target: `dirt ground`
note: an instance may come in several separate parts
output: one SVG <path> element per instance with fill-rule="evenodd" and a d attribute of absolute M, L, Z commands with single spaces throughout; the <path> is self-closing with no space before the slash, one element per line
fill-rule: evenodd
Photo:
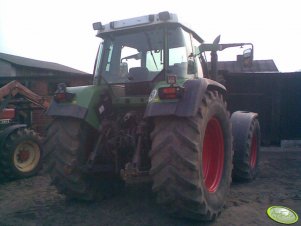
<path fill-rule="evenodd" d="M 49 185 L 49 180 L 47 176 L 42 175 L 27 179 L 6 183 L 0 185 L 0 226 L 32 226 L 36 225 L 51 226 L 142 226 L 196 226 L 201 225 L 224 226 L 279 225 L 268 218 L 266 214 L 266 209 L 273 205 L 284 205 L 296 211 L 301 218 L 301 148 L 292 148 L 285 150 L 278 148 L 264 148 L 261 153 L 260 172 L 258 178 L 254 181 L 250 183 L 233 183 L 231 187 L 231 191 L 224 210 L 221 215 L 215 222 L 209 223 L 202 223 L 169 217 L 157 206 L 151 193 L 150 186 L 143 185 L 136 187 L 130 187 L 120 194 L 112 198 L 105 200 L 91 203 L 70 201 L 65 200 L 64 196 L 58 194 L 53 186 Z M 293 225 L 301 225 L 301 220 Z"/>

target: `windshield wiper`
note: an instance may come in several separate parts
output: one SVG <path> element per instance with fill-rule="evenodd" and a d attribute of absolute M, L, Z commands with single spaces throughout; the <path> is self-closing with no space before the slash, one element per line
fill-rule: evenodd
<path fill-rule="evenodd" d="M 152 49 L 153 49 L 151 43 L 149 35 L 145 32 L 144 31 L 145 37 L 146 35 L 147 40 L 151 55 L 157 70 L 158 70 L 158 67 L 153 54 Z"/>

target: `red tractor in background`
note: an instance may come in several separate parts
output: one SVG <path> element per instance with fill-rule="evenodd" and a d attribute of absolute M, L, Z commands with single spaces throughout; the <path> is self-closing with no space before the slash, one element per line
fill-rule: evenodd
<path fill-rule="evenodd" d="M 27 122 L 22 122 L 21 113 L 17 111 L 16 105 L 12 105 L 10 102 L 11 98 L 20 95 L 35 104 L 47 110 L 49 104 L 47 100 L 34 93 L 17 81 L 13 81 L 0 88 L 0 163 L 0 181 L 30 177 L 36 174 L 40 170 L 42 163 L 42 149 L 41 139 L 37 133 L 28 127 Z"/>

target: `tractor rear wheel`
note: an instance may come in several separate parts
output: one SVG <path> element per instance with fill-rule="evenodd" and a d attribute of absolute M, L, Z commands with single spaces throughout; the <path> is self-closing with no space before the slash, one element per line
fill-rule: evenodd
<path fill-rule="evenodd" d="M 155 118 L 155 128 L 151 135 L 152 137 L 152 148 L 150 155 L 152 165 L 151 172 L 153 180 L 153 190 L 157 195 L 157 201 L 161 204 L 173 215 L 186 217 L 197 220 L 214 220 L 220 213 L 225 203 L 226 197 L 229 191 L 231 181 L 232 163 L 233 152 L 232 151 L 232 142 L 231 127 L 229 118 L 229 114 L 226 109 L 226 104 L 221 94 L 216 91 L 207 91 L 200 105 L 199 111 L 196 116 L 189 118 L 178 117 L 174 116 L 160 117 Z"/>
<path fill-rule="evenodd" d="M 11 180 L 12 179 L 17 179 L 29 177 L 37 174 L 41 167 L 42 148 L 41 144 L 41 140 L 37 133 L 32 130 L 25 128 L 20 128 L 11 133 L 6 139 L 3 148 L 0 152 L 0 169 L 3 175 L 3 178 Z"/>
<path fill-rule="evenodd" d="M 91 181 L 79 170 L 78 166 L 82 165 L 87 160 L 87 156 L 89 152 L 89 129 L 86 123 L 74 118 L 57 118 L 51 124 L 48 129 L 46 138 L 44 142 L 45 152 L 44 158 L 46 170 L 50 175 L 52 184 L 55 185 L 59 193 L 63 194 L 70 199 L 92 200 L 95 196 L 96 190 Z"/>
<path fill-rule="evenodd" d="M 98 175 L 86 172 L 82 167 L 86 165 L 89 155 L 93 148 L 95 141 L 94 135 L 97 134 L 86 122 L 78 119 L 65 117 L 67 118 L 56 118 L 49 127 L 44 144 L 46 154 L 44 155 L 45 167 L 49 174 L 53 185 L 55 185 L 59 193 L 64 194 L 69 199 L 73 199 L 91 201 L 97 198 L 101 198 L 113 195 L 117 190 L 121 188 L 120 181 L 114 177 L 110 176 L 104 178 Z"/>

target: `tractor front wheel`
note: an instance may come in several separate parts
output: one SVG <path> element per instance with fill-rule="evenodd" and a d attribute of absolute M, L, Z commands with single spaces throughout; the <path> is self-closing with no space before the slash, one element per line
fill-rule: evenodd
<path fill-rule="evenodd" d="M 42 152 L 42 148 L 40 138 L 37 133 L 32 130 L 25 128 L 20 128 L 11 133 L 6 139 L 3 148 L 0 152 L 0 169 L 5 179 L 17 179 L 29 177 L 35 175 L 40 170 L 42 161 L 41 160 Z"/>
<path fill-rule="evenodd" d="M 259 122 L 257 118 L 254 113 L 248 112 L 242 112 L 238 111 L 233 113 L 231 117 L 232 127 L 232 132 L 234 140 L 233 145 L 234 150 L 233 165 L 234 165 L 233 172 L 233 179 L 237 181 L 249 181 L 254 180 L 258 172 L 258 167 L 260 152 L 260 127 Z"/>

